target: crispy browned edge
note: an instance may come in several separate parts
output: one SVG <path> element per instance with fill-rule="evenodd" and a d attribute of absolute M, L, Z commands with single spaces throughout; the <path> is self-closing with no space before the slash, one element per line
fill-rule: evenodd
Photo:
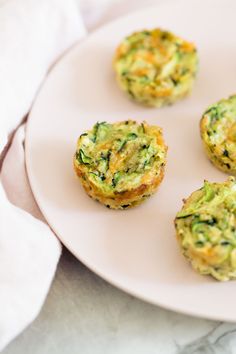
<path fill-rule="evenodd" d="M 89 185 L 85 179 L 84 181 L 85 174 L 79 167 L 76 163 L 76 159 L 74 155 L 73 163 L 74 169 L 82 184 L 85 190 L 89 196 L 105 205 L 115 209 L 119 208 L 123 205 L 131 204 L 130 207 L 139 204 L 143 201 L 142 196 L 147 196 L 147 197 L 151 195 L 155 192 L 162 181 L 164 176 L 164 166 L 161 166 L 159 172 L 158 176 L 155 176 L 149 184 L 141 184 L 139 187 L 131 189 L 127 191 L 119 193 L 114 193 L 109 196 L 104 196 L 95 185 L 90 181 Z"/>

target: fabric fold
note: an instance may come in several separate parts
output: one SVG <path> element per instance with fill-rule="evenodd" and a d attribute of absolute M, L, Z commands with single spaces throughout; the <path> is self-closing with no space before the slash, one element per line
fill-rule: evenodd
<path fill-rule="evenodd" d="M 44 219 L 35 202 L 29 185 L 25 168 L 24 151 L 24 124 L 15 133 L 10 147 L 1 164 L 0 205 L 0 303 L 2 308 L 0 319 L 0 351 L 37 316 L 48 292 L 52 280 L 54 276 L 61 249 L 60 243 L 47 224 L 42 222 Z M 78 40 L 84 36 L 86 32 L 76 4 L 74 0 L 8 0 L 0 3 L 0 43 L 1 47 L 0 66 L 0 118 L 0 155 L 6 146 L 9 136 L 20 123 L 29 111 L 36 94 L 48 71 L 58 58 Z"/>

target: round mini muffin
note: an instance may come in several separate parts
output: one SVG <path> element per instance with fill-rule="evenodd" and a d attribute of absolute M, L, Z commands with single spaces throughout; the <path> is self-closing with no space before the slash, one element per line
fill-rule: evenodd
<path fill-rule="evenodd" d="M 74 168 L 85 190 L 89 196 L 105 205 L 109 208 L 116 209 L 126 209 L 139 204 L 155 192 L 164 175 L 164 167 L 166 163 L 166 158 L 167 148 L 164 142 L 161 129 L 157 126 L 151 126 L 144 122 L 140 124 L 132 120 L 128 120 L 112 124 L 105 122 L 98 123 L 94 125 L 93 129 L 86 132 L 79 137 L 77 145 L 77 149 L 74 158 Z"/>
<path fill-rule="evenodd" d="M 200 122 L 201 137 L 207 154 L 212 163 L 218 168 L 223 171 L 236 176 L 236 94 L 226 99 L 222 99 L 215 104 L 210 106 L 204 113 Z"/>
<path fill-rule="evenodd" d="M 125 38 L 119 46 L 116 51 L 113 63 L 119 85 L 133 100 L 149 106 L 159 107 L 171 104 L 190 93 L 195 79 L 198 63 L 198 58 L 195 45 L 169 32 L 157 29 L 136 32 Z"/>
<path fill-rule="evenodd" d="M 204 186 L 200 189 L 192 193 L 188 199 L 184 201 L 183 209 L 177 215 L 175 221 L 177 236 L 181 248 L 184 255 L 190 262 L 195 270 L 202 274 L 208 274 L 221 281 L 224 281 L 236 278 L 236 182 L 234 177 L 229 177 L 227 181 L 223 183 L 212 183 L 205 181 Z"/>

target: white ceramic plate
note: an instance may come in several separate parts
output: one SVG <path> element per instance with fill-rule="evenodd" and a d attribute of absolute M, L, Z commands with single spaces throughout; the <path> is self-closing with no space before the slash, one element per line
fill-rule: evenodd
<path fill-rule="evenodd" d="M 37 201 L 47 220 L 60 239 L 73 254 L 92 270 L 113 284 L 138 297 L 169 309 L 207 318 L 236 321 L 236 282 L 220 283 L 210 278 L 196 274 L 181 255 L 176 241 L 173 220 L 182 204 L 181 200 L 203 184 L 203 180 L 220 181 L 226 179 L 226 175 L 216 170 L 208 161 L 203 152 L 199 135 L 199 119 L 204 109 L 211 103 L 236 91 L 236 27 L 235 22 L 236 4 L 235 0 L 184 0 L 180 0 L 144 10 L 120 19 L 100 29 L 72 49 L 53 69 L 41 90 L 33 107 L 27 127 L 26 154 L 28 172 L 32 188 Z M 127 211 L 112 211 L 93 201 L 85 194 L 73 171 L 72 160 L 78 136 L 98 121 L 114 121 L 125 120 L 129 118 L 141 121 L 145 119 L 152 124 L 157 124 L 163 127 L 166 141 L 169 147 L 167 168 L 164 180 L 158 192 L 141 206 Z M 200 68 L 198 78 L 191 97 L 170 107 L 159 109 L 145 108 L 129 101 L 117 86 L 111 64 L 114 50 L 123 37 L 133 31 L 153 27 L 161 27 L 173 31 L 187 39 L 195 42 L 199 50 L 200 60 Z"/>

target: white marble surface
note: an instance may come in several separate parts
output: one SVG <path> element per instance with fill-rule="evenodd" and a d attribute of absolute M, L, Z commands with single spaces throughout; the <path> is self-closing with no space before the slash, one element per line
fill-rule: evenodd
<path fill-rule="evenodd" d="M 87 269 L 68 252 L 64 250 L 54 282 L 42 311 L 36 321 L 32 324 L 1 353 L 6 354 L 112 354 L 222 354 L 236 353 L 236 324 L 230 324 L 194 318 L 168 311 L 141 301 L 113 287 Z"/>
<path fill-rule="evenodd" d="M 171 312 L 143 302 L 113 287 L 91 272 L 72 256 L 68 251 L 64 250 L 55 278 L 45 304 L 38 318 L 17 338 L 1 353 L 6 354 L 119 354 L 236 354 L 236 324 L 232 324 L 199 319 Z M 131 0 L 127 1 L 111 0 L 93 0 L 95 6 L 99 7 L 106 6 L 106 11 L 96 11 L 96 17 L 88 13 L 88 8 L 85 0 L 83 4 L 83 11 L 86 16 L 86 22 L 90 29 L 97 27 L 100 23 L 113 18 L 127 11 L 136 9 L 148 4 L 159 3 L 165 0 Z M 116 3 L 111 6 L 106 4 L 112 1 Z"/>

